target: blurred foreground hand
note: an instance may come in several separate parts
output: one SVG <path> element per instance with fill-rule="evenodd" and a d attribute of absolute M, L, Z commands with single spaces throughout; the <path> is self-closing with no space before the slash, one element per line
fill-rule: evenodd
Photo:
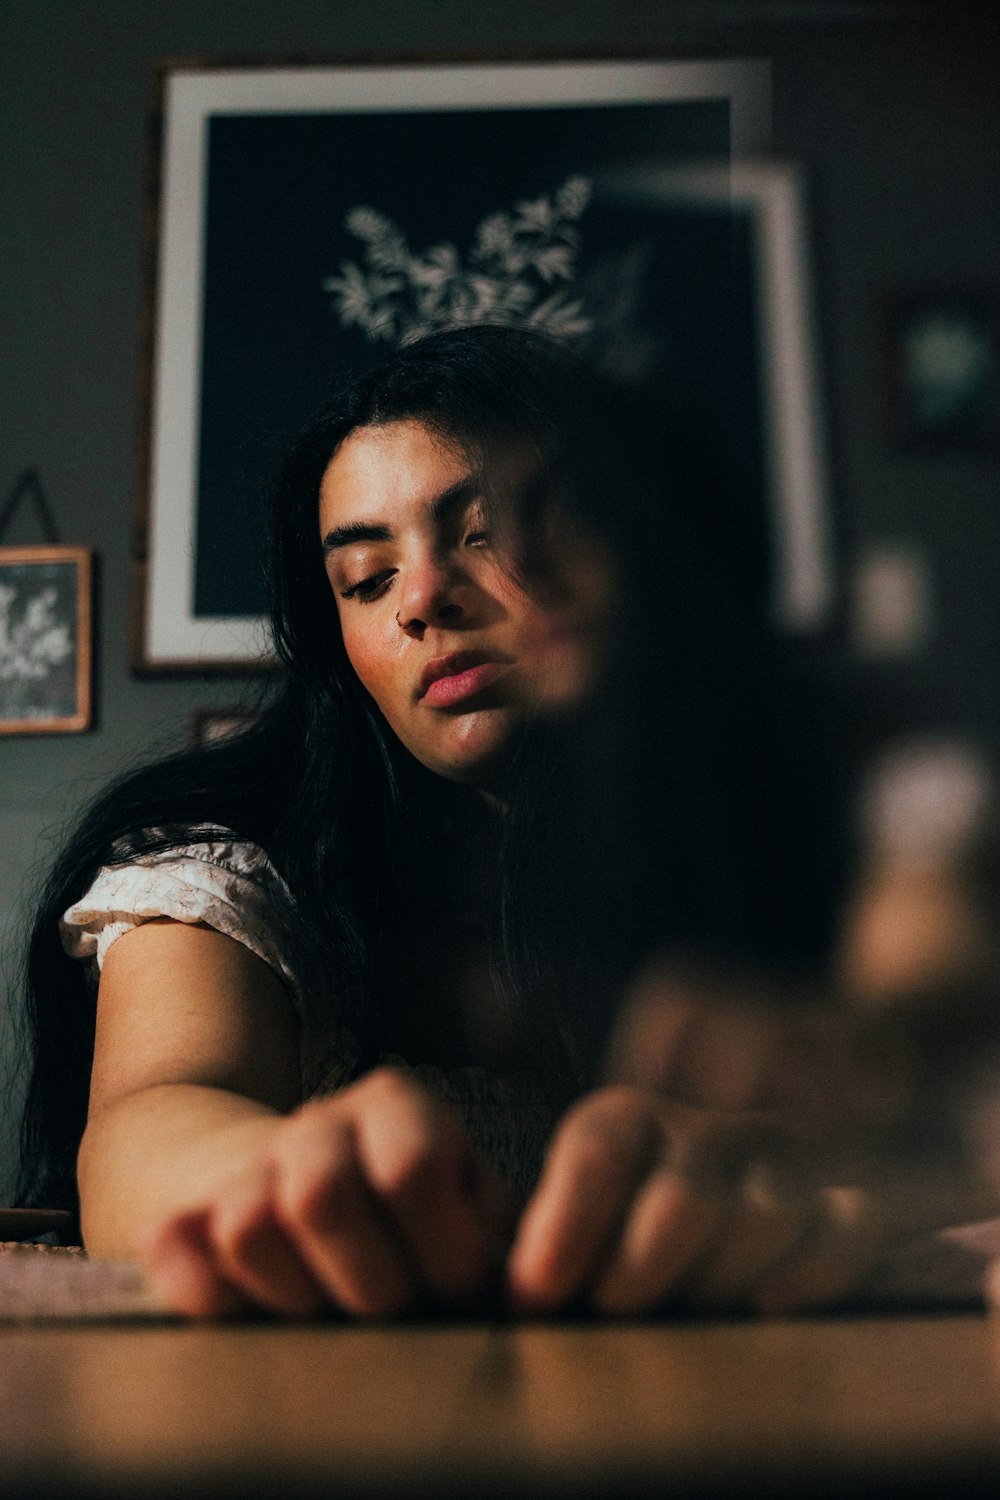
<path fill-rule="evenodd" d="M 607 1057 L 607 1084 L 570 1109 L 552 1143 L 541 1182 L 521 1222 L 508 1268 L 513 1304 L 525 1311 L 551 1312 L 580 1301 L 603 1313 L 631 1315 L 668 1306 L 784 1313 L 830 1304 L 864 1288 L 866 1278 L 908 1243 L 946 1226 L 992 1217 L 1000 1211 L 999 1153 L 984 1149 L 971 1089 L 962 1088 L 959 1045 L 948 1048 L 949 1066 L 938 1074 L 934 1036 L 900 1015 L 857 1013 L 847 1005 L 770 986 L 757 975 L 661 960 L 645 969 L 624 1003 Z"/>

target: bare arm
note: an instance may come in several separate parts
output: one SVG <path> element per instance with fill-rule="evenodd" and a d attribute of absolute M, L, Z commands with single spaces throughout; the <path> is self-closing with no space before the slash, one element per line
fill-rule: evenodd
<path fill-rule="evenodd" d="M 279 1117 L 298 1103 L 297 1023 L 286 991 L 268 966 L 241 945 L 210 929 L 169 921 L 143 923 L 110 948 L 101 979 L 89 1114 L 78 1165 L 84 1238 L 95 1254 L 134 1254 L 145 1234 L 168 1214 L 200 1201 L 246 1160 L 265 1146 Z"/>
<path fill-rule="evenodd" d="M 380 1069 L 330 1098 L 299 1105 L 298 1026 L 289 999 L 270 969 L 240 945 L 212 930 L 167 921 L 145 924 L 111 946 L 102 977 L 89 1118 L 78 1161 L 84 1237 L 93 1254 L 141 1256 L 168 1299 L 183 1313 L 214 1316 L 252 1305 L 298 1315 L 332 1304 L 359 1315 L 395 1313 L 422 1294 L 462 1302 L 481 1293 L 496 1268 L 494 1189 L 466 1142 L 459 1119 L 446 1104 L 399 1071 Z"/>

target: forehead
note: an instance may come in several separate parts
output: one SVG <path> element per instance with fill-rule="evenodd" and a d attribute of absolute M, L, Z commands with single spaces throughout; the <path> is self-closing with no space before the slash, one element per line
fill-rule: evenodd
<path fill-rule="evenodd" d="M 320 490 L 320 524 L 323 531 L 346 522 L 371 519 L 388 524 L 432 503 L 437 496 L 470 475 L 470 463 L 458 444 L 438 436 L 417 420 L 401 420 L 382 425 L 361 427 L 347 436 L 338 448 L 324 474 Z"/>

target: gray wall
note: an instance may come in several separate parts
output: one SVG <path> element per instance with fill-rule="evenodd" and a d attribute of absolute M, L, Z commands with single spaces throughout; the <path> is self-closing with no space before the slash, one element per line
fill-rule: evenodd
<path fill-rule="evenodd" d="M 138 680 L 128 671 L 129 529 L 136 483 L 147 86 L 152 60 L 164 55 L 270 57 L 358 50 L 659 51 L 662 55 L 768 55 L 774 63 L 774 131 L 777 150 L 801 160 L 808 170 L 844 568 L 868 546 L 885 542 L 916 544 L 931 562 L 936 608 L 934 637 L 919 662 L 884 672 L 886 682 L 912 677 L 933 701 L 950 685 L 957 716 L 1000 743 L 994 661 L 1000 594 L 1000 521 L 995 460 L 902 458 L 892 452 L 881 433 L 877 309 L 883 295 L 911 285 L 996 282 L 1000 197 L 995 186 L 1000 137 L 995 98 L 995 42 L 983 17 L 959 4 L 730 3 L 609 0 L 373 0 L 354 6 L 327 0 L 119 0 L 24 0 L 7 11 L 0 55 L 0 498 L 24 467 L 40 469 L 66 539 L 97 547 L 101 570 L 98 726 L 88 736 L 9 738 L 0 743 L 1 1062 L 11 1055 L 12 1010 L 3 1010 L 31 879 L 46 864 L 63 820 L 114 770 L 158 738 L 177 732 L 196 709 L 233 703 L 241 689 L 237 678 Z M 11 1139 L 0 1120 L 0 1203 L 13 1158 Z M 5 1092 L 10 1113 L 18 1100 L 13 1080 Z M 40 540 L 25 525 L 13 540 Z"/>

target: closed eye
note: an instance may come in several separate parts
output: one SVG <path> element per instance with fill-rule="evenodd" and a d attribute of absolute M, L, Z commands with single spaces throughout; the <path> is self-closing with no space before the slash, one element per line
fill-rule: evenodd
<path fill-rule="evenodd" d="M 385 591 L 395 574 L 396 569 L 386 569 L 362 579 L 340 590 L 340 597 L 346 600 L 355 598 L 364 603 L 372 602 L 380 596 Z"/>

